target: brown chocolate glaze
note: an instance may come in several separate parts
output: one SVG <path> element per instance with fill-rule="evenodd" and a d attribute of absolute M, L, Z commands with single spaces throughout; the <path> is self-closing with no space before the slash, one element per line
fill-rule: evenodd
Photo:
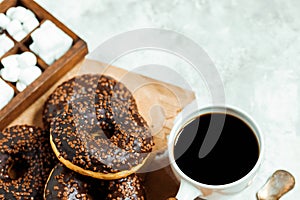
<path fill-rule="evenodd" d="M 98 82 L 100 78 L 100 75 L 91 75 L 87 74 L 87 75 L 78 76 L 66 81 L 56 88 L 53 93 L 49 96 L 44 105 L 43 116 L 43 121 L 45 129 L 45 130 L 49 130 L 50 126 L 50 123 L 53 117 L 62 112 L 65 105 L 66 104 L 74 98 L 87 95 L 93 95 L 98 86 Z"/>
<path fill-rule="evenodd" d="M 26 125 L 20 125 L 16 126 L 13 126 L 6 129 L 0 133 L 0 199 L 43 199 L 43 189 L 50 172 L 53 167 L 57 162 L 57 160 L 51 148 L 49 140 L 49 135 L 40 128 Z"/>
<path fill-rule="evenodd" d="M 133 112 L 133 113 L 137 112 L 137 107 L 134 99 L 130 91 L 121 83 L 110 77 L 102 75 L 88 74 L 77 76 L 63 83 L 55 89 L 55 90 L 48 98 L 45 103 L 43 113 L 43 119 L 44 125 L 46 130 L 49 130 L 52 119 L 58 114 L 64 111 L 64 106 L 75 99 L 86 96 L 90 96 L 95 97 L 95 102 L 99 102 L 95 106 L 97 118 L 101 125 L 103 129 L 108 130 L 113 130 L 119 115 L 122 117 L 122 115 Z M 118 113 L 120 114 L 116 115 L 112 112 Z M 122 114 L 118 112 L 123 111 Z M 117 106 L 122 106 L 120 108 Z"/>
<path fill-rule="evenodd" d="M 146 199 L 144 188 L 141 183 L 141 179 L 135 174 L 130 175 L 124 178 L 112 181 L 108 181 L 108 190 L 107 199 L 112 200 L 110 199 L 117 200 L 117 199 L 124 200 L 130 199 L 137 200 L 141 200 Z"/>
<path fill-rule="evenodd" d="M 51 123 L 51 129 L 52 141 L 55 145 L 61 157 L 82 168 L 88 170 L 95 172 L 108 173 L 114 173 L 125 170 L 129 170 L 133 167 L 142 163 L 145 158 L 151 150 L 153 143 L 150 131 L 146 129 L 146 124 L 141 128 L 133 126 L 132 129 L 136 128 L 136 132 L 130 132 L 125 130 L 115 129 L 113 136 L 109 134 L 99 126 L 99 122 L 95 116 L 95 112 L 93 98 L 88 96 L 77 99 L 65 107 L 65 112 L 58 115 Z M 141 129 L 145 131 L 140 131 Z"/>
<path fill-rule="evenodd" d="M 129 170 L 133 167 L 141 164 L 148 153 L 152 151 L 153 139 L 149 128 L 146 122 L 138 112 L 136 103 L 130 91 L 121 83 L 107 76 L 89 75 L 83 75 L 66 82 L 58 88 L 66 88 L 57 90 L 50 99 L 53 99 L 45 106 L 46 114 L 50 110 L 55 111 L 51 115 L 51 122 L 50 127 L 52 138 L 60 156 L 83 169 L 95 172 L 108 173 L 113 173 L 125 170 Z M 89 93 L 82 93 L 74 95 L 74 90 L 62 94 L 63 100 L 54 101 L 59 104 L 62 109 L 57 112 L 58 109 L 47 109 L 56 106 L 50 102 L 54 99 L 59 99 L 57 95 L 63 91 L 67 91 L 69 86 L 76 85 L 76 80 L 79 80 L 81 90 L 88 91 L 88 84 L 84 84 L 89 77 L 95 83 L 90 85 L 95 92 Z M 73 97 L 66 97 L 72 95 Z"/>
<path fill-rule="evenodd" d="M 45 188 L 45 193 L 44 195 L 46 200 L 56 200 L 60 199 L 73 200 L 90 200 L 99 199 L 112 200 L 116 199 L 121 200 L 125 200 L 129 199 L 136 200 L 144 200 L 145 196 L 144 187 L 142 186 L 140 178 L 135 174 L 129 176 L 121 179 L 110 181 L 95 179 L 89 177 L 83 176 L 77 173 L 70 170 L 60 163 L 61 164 L 56 165 L 52 171 Z"/>

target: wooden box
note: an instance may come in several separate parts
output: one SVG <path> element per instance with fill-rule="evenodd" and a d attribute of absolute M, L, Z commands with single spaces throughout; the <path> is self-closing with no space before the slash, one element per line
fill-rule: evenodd
<path fill-rule="evenodd" d="M 0 5 L 0 13 L 4 13 L 11 7 L 21 6 L 30 10 L 35 14 L 41 25 L 46 19 L 51 21 L 73 39 L 73 43 L 70 49 L 61 57 L 52 64 L 48 66 L 37 54 L 38 66 L 43 71 L 42 75 L 21 92 L 18 92 L 14 83 L 6 82 L 14 88 L 15 94 L 14 98 L 0 111 L 0 131 L 6 127 L 11 122 L 37 99 L 42 95 L 66 73 L 82 60 L 88 52 L 87 44 L 85 42 L 62 23 L 54 17 L 48 12 L 32 0 L 4 0 Z M 5 30 L 4 33 L 14 41 L 14 47 L 4 55 L 0 59 L 12 54 L 18 54 L 26 51 L 30 51 L 29 46 L 32 42 L 31 35 L 31 31 L 22 41 L 18 42 L 11 37 Z M 1 69 L 4 66 L 0 66 Z"/>

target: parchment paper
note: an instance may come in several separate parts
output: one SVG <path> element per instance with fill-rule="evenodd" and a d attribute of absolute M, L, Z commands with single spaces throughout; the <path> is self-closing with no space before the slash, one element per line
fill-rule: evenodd
<path fill-rule="evenodd" d="M 184 107 L 195 99 L 194 93 L 176 86 L 165 83 L 151 78 L 127 71 L 118 67 L 110 66 L 100 62 L 86 59 L 76 66 L 54 85 L 42 96 L 34 103 L 16 118 L 9 126 L 20 124 L 28 124 L 43 127 L 42 118 L 43 105 L 48 96 L 52 93 L 55 88 L 63 82 L 77 75 L 91 73 L 99 73 L 111 76 L 116 79 L 124 83 L 132 92 L 136 100 L 140 114 L 144 117 L 151 129 L 155 139 L 155 147 L 154 152 L 160 152 L 166 149 L 167 142 L 166 138 L 173 126 L 173 121 L 176 116 Z M 146 188 L 148 199 L 162 200 L 175 194 L 178 186 L 176 179 L 172 177 L 172 173 L 168 165 L 164 168 L 144 174 Z"/>

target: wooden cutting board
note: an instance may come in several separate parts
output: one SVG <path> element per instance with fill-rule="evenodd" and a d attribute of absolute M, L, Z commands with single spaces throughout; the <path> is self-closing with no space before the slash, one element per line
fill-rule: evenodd
<path fill-rule="evenodd" d="M 146 120 L 151 128 L 155 139 L 155 149 L 152 157 L 155 158 L 155 153 L 159 152 L 160 153 L 166 150 L 166 138 L 170 131 L 173 125 L 173 121 L 177 115 L 184 107 L 195 99 L 194 93 L 191 91 L 141 75 L 127 71 L 123 69 L 111 66 L 95 61 L 86 59 L 78 64 L 66 74 L 30 106 L 13 121 L 8 126 L 24 124 L 33 125 L 43 127 L 42 118 L 43 104 L 56 87 L 65 81 L 79 74 L 98 73 L 108 75 L 122 82 L 132 91 L 137 103 L 139 111 Z M 175 195 L 178 188 L 178 181 L 174 178 L 169 166 L 167 166 L 157 170 L 143 174 L 148 200 L 162 200 Z"/>

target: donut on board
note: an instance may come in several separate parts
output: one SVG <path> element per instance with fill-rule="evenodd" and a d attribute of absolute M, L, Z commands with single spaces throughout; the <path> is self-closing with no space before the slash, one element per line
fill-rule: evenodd
<path fill-rule="evenodd" d="M 121 200 L 125 200 L 129 199 L 134 200 L 145 200 L 145 192 L 140 179 L 135 173 L 127 177 L 120 179 L 108 181 L 109 180 L 104 180 L 94 179 L 89 177 L 83 176 L 75 172 L 70 170 L 60 163 L 53 168 L 45 187 L 44 200 L 56 200 L 60 199 L 73 200 L 91 200 L 95 199 L 112 200 L 116 199 Z"/>
<path fill-rule="evenodd" d="M 40 128 L 26 125 L 18 125 L 7 128 L 0 133 L 0 199 L 8 199 L 12 200 L 17 199 L 42 199 L 43 195 L 43 189 L 50 172 L 53 167 L 57 162 L 54 154 L 50 146 L 49 139 L 49 135 Z"/>
<path fill-rule="evenodd" d="M 50 142 L 54 152 L 60 161 L 66 166 L 72 170 L 84 175 L 100 179 L 106 179 L 110 180 L 125 177 L 137 171 L 145 162 L 154 145 L 152 136 L 149 128 L 146 122 L 140 114 L 132 94 L 122 83 L 117 81 L 110 77 L 102 75 L 81 75 L 67 81 L 60 85 L 50 96 L 45 104 L 44 115 L 44 119 L 45 127 L 49 127 L 50 131 Z"/>

